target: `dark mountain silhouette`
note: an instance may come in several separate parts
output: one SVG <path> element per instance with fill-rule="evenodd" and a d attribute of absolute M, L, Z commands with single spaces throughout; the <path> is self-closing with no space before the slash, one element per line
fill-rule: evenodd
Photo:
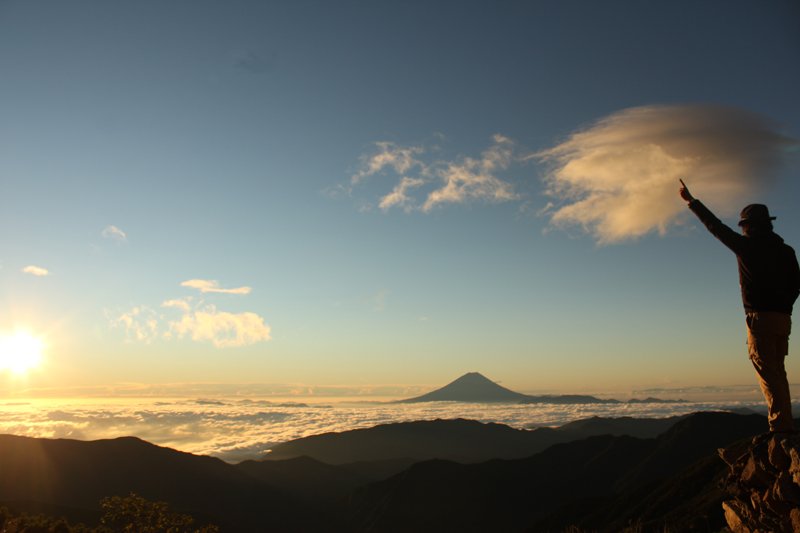
<path fill-rule="evenodd" d="M 345 468 L 330 465 L 305 456 L 281 461 L 255 461 L 249 460 L 235 465 L 236 469 L 300 499 L 316 503 L 328 503 L 346 494 L 356 488 L 384 478 L 375 478 L 366 476 Z"/>
<path fill-rule="evenodd" d="M 312 509 L 249 475 L 216 458 L 195 455 L 157 446 L 133 437 L 93 441 L 81 441 L 65 439 L 40 439 L 0 434 L 0 501 L 40 502 L 81 509 L 100 510 L 100 500 L 109 496 L 126 496 L 133 492 L 150 501 L 166 501 L 174 508 L 190 514 L 194 511 L 219 517 L 225 522 L 237 524 L 245 529 L 260 529 L 267 522 L 277 531 L 299 531 L 318 530 L 320 517 Z"/>
<path fill-rule="evenodd" d="M 758 415 L 746 416 L 717 412 L 694 414 L 678 422 L 656 439 L 642 439 L 626 436 L 597 436 L 574 442 L 557 444 L 534 456 L 515 460 L 493 460 L 478 464 L 461 464 L 440 460 L 421 462 L 386 480 L 357 489 L 348 496 L 348 523 L 351 530 L 372 532 L 405 531 L 429 532 L 448 531 L 476 532 L 493 531 L 524 531 L 558 506 L 576 498 L 587 498 L 626 492 L 659 479 L 676 475 L 697 461 L 715 453 L 716 449 L 767 430 L 766 418 Z"/>
<path fill-rule="evenodd" d="M 551 395 L 533 396 L 515 392 L 501 386 L 476 372 L 471 372 L 464 375 L 447 385 L 434 391 L 418 397 L 396 401 L 391 403 L 416 403 L 449 401 L 471 403 L 502 403 L 525 404 L 619 404 L 624 402 L 613 399 L 601 399 L 587 395 Z M 625 403 L 682 403 L 685 400 L 663 400 L 655 398 L 648 398 L 644 400 L 634 399 L 629 400 Z"/>
<path fill-rule="evenodd" d="M 566 532 L 572 525 L 583 531 L 594 531 L 598 533 L 611 533 L 624 530 L 632 524 L 641 523 L 641 532 L 663 531 L 666 524 L 674 531 L 719 531 L 727 525 L 721 503 L 731 497 L 719 486 L 729 471 L 729 467 L 714 454 L 695 463 L 678 474 L 666 479 L 657 479 L 625 492 L 573 500 L 559 506 L 551 513 L 537 522 L 529 529 L 528 533 Z M 748 437 L 744 442 L 752 440 Z"/>
<path fill-rule="evenodd" d="M 623 403 L 618 400 L 612 399 L 600 399 L 593 396 L 585 395 L 560 395 L 526 396 L 517 403 L 524 404 L 618 404 Z"/>
<path fill-rule="evenodd" d="M 665 515 L 688 520 L 715 499 L 710 480 L 716 473 L 717 463 L 701 463 L 667 482 L 685 467 L 744 436 L 764 431 L 767 419 L 759 415 L 744 416 L 727 413 L 698 413 L 664 420 L 591 418 L 552 428 L 525 430 L 467 420 L 440 420 L 394 424 L 297 440 L 287 450 L 327 448 L 332 458 L 347 459 L 346 464 L 332 465 L 307 456 L 283 461 L 245 462 L 237 465 L 156 446 L 132 437 L 88 442 L 60 439 L 37 439 L 0 434 L 0 502 L 23 511 L 64 514 L 71 520 L 96 524 L 102 497 L 135 493 L 151 501 L 166 501 L 174 511 L 193 515 L 199 522 L 220 525 L 222 533 L 247 533 L 259 531 L 381 532 L 388 531 L 524 531 L 534 525 L 547 528 L 579 522 L 599 531 L 606 524 L 624 525 L 633 514 L 654 524 Z M 463 464 L 441 459 L 427 460 L 402 456 L 411 450 L 458 458 L 501 457 L 527 453 L 522 459 L 494 459 L 479 463 Z M 604 435 L 582 438 L 597 431 L 651 436 L 669 428 L 656 438 Z M 381 453 L 363 451 L 385 447 Z"/>
<path fill-rule="evenodd" d="M 676 400 L 667 400 L 651 397 L 649 397 L 643 400 L 635 398 L 629 399 L 624 403 L 630 403 L 634 404 L 639 403 L 689 403 L 685 400 L 680 399 Z"/>
<path fill-rule="evenodd" d="M 409 458 L 398 458 L 372 461 L 361 461 L 340 465 L 341 468 L 364 477 L 368 477 L 373 481 L 380 481 L 388 478 L 406 469 L 420 460 Z"/>
<path fill-rule="evenodd" d="M 509 390 L 495 383 L 476 372 L 469 372 L 444 387 L 419 397 L 397 401 L 393 403 L 413 403 L 428 402 L 449 401 L 479 403 L 517 403 L 524 399 L 526 395 Z"/>
<path fill-rule="evenodd" d="M 586 420 L 575 421 L 557 428 L 539 428 L 531 430 L 519 430 L 500 424 L 485 424 L 477 421 L 460 419 L 406 422 L 380 425 L 370 428 L 315 435 L 276 445 L 267 456 L 268 461 L 307 456 L 331 465 L 341 465 L 375 480 L 386 479 L 378 473 L 393 474 L 401 471 L 414 462 L 438 458 L 464 463 L 474 463 L 496 458 L 511 459 L 528 457 L 545 449 L 553 444 L 581 439 L 596 435 L 628 435 L 645 438 L 654 437 L 664 432 L 682 417 L 672 417 L 663 419 L 607 418 L 594 417 Z M 348 466 L 349 463 L 359 463 L 361 467 Z"/>
<path fill-rule="evenodd" d="M 531 440 L 532 431 L 515 429 L 501 424 L 484 424 L 478 421 L 461 419 L 449 420 L 438 419 L 431 421 L 419 421 L 388 424 L 336 433 L 319 434 L 276 445 L 267 456 L 267 460 L 284 459 L 301 456 L 308 456 L 328 464 L 339 465 L 364 461 L 378 461 L 404 458 L 422 460 L 439 457 L 465 462 L 485 460 L 496 457 L 517 457 L 530 455 L 537 451 Z"/>
<path fill-rule="evenodd" d="M 737 494 L 744 499 L 749 509 L 752 502 L 763 502 L 768 498 L 752 496 L 751 491 L 762 491 L 771 487 L 782 470 L 775 466 L 780 464 L 780 453 L 774 454 L 769 441 L 762 440 L 760 445 L 754 445 L 753 439 L 747 438 L 727 446 L 729 461 L 744 453 L 747 462 L 754 461 L 750 468 L 743 468 L 744 465 L 732 469 L 715 454 L 698 462 L 674 477 L 648 483 L 646 486 L 618 494 L 573 501 L 564 504 L 534 525 L 528 533 L 544 533 L 549 531 L 562 531 L 571 526 L 578 526 L 582 530 L 610 533 L 624 529 L 631 521 L 641 523 L 641 532 L 662 531 L 667 524 L 673 531 L 719 531 L 728 526 L 721 502 L 730 502 L 732 496 Z M 793 506 L 796 506 L 796 497 L 790 499 L 795 505 L 782 505 L 784 516 Z M 780 497 L 795 493 L 781 486 Z M 731 482 L 739 489 L 729 493 Z M 750 516 L 761 518 L 754 508 Z M 737 473 L 745 479 L 741 484 Z M 743 527 L 751 528 L 752 524 L 745 524 Z M 782 468 L 788 468 L 788 461 Z M 769 516 L 774 519 L 771 509 Z M 796 426 L 800 420 L 794 420 Z"/>
<path fill-rule="evenodd" d="M 55 504 L 36 501 L 14 500 L 9 501 L 0 501 L 0 508 L 4 507 L 8 509 L 12 509 L 18 513 L 22 513 L 32 516 L 42 515 L 57 518 L 66 517 L 69 523 L 74 525 L 80 523 L 90 528 L 94 528 L 101 525 L 100 519 L 106 512 L 102 510 L 78 508 Z"/>
<path fill-rule="evenodd" d="M 625 403 L 634 404 L 657 403 L 689 403 L 685 400 L 679 399 L 677 400 L 661 399 L 650 397 L 643 400 L 635 398 L 630 399 L 624 402 L 616 399 L 602 399 L 588 395 L 553 395 L 531 396 L 526 395 L 523 399 L 517 402 L 521 404 L 620 404 Z"/>
<path fill-rule="evenodd" d="M 692 415 L 688 414 L 663 418 L 635 418 L 631 417 L 605 418 L 596 416 L 571 422 L 559 427 L 551 429 L 556 432 L 570 433 L 569 440 L 576 440 L 590 436 L 607 434 L 616 436 L 627 435 L 640 438 L 653 438 L 663 433 L 679 421 Z"/>
<path fill-rule="evenodd" d="M 587 395 L 559 395 L 527 396 L 517 403 L 524 404 L 620 404 L 625 403 L 634 404 L 657 403 L 689 403 L 685 400 L 680 399 L 676 400 L 668 400 L 649 397 L 643 400 L 635 398 L 630 399 L 624 402 L 616 399 L 602 399 Z"/>

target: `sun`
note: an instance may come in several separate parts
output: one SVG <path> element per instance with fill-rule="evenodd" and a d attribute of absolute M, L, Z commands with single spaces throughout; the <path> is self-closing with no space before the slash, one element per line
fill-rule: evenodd
<path fill-rule="evenodd" d="M 40 354 L 42 347 L 42 342 L 37 338 L 24 331 L 18 331 L 12 336 L 5 336 L 0 339 L 0 371 L 8 369 L 17 374 L 21 374 L 38 365 L 40 361 Z"/>

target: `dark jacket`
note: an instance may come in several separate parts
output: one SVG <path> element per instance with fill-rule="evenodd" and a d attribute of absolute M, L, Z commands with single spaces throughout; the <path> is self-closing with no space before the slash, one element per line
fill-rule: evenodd
<path fill-rule="evenodd" d="M 706 207 L 699 200 L 694 200 L 688 206 L 704 224 L 711 233 L 737 255 L 740 283 L 745 312 L 763 312 L 772 311 L 791 314 L 794 303 L 800 293 L 800 271 L 794 249 L 784 243 L 783 239 L 771 230 L 748 236 L 741 235 L 724 224 Z"/>

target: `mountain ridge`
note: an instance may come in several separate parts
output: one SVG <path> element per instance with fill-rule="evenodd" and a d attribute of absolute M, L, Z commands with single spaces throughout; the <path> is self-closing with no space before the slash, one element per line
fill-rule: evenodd
<path fill-rule="evenodd" d="M 635 489 L 660 478 L 676 475 L 698 460 L 716 453 L 716 449 L 764 431 L 768 428 L 766 418 L 759 415 L 739 415 L 728 413 L 695 413 L 680 421 L 659 437 L 652 439 L 604 435 L 554 445 L 540 453 L 524 459 L 504 460 L 498 459 L 476 464 L 460 464 L 440 459 L 414 464 L 409 469 L 386 480 L 357 489 L 348 496 L 348 522 L 353 530 L 375 533 L 400 531 L 435 532 L 444 530 L 466 532 L 503 531 L 524 531 L 560 505 L 574 499 L 595 497 Z"/>
<path fill-rule="evenodd" d="M 768 427 L 764 416 L 709 412 L 663 420 L 607 419 L 595 417 L 552 428 L 521 430 L 506 426 L 459 419 L 390 424 L 358 431 L 402 444 L 395 449 L 407 453 L 410 443 L 431 439 L 444 451 L 462 453 L 470 447 L 449 448 L 448 443 L 473 443 L 482 454 L 496 454 L 498 437 L 505 435 L 521 454 L 533 435 L 543 447 L 547 438 L 561 440 L 521 459 L 493 459 L 464 464 L 440 458 L 418 461 L 409 457 L 331 465 L 307 456 L 285 461 L 246 461 L 238 465 L 157 446 L 133 437 L 95 441 L 81 441 L 0 435 L 0 502 L 18 502 L 22 507 L 68 513 L 73 517 L 98 516 L 101 498 L 135 493 L 151 501 L 165 501 L 176 511 L 197 516 L 201 522 L 219 525 L 223 533 L 254 533 L 269 525 L 271 531 L 387 532 L 406 531 L 524 531 L 547 513 L 576 498 L 587 498 L 587 511 L 619 509 L 604 515 L 616 523 L 624 518 L 625 501 L 637 505 L 655 521 L 665 508 L 661 501 L 638 497 L 637 487 L 655 487 L 654 478 L 673 476 L 694 460 L 743 436 L 760 432 Z M 584 436 L 594 431 L 631 432 L 644 437 L 604 435 Z M 665 487 L 674 502 L 680 485 Z M 697 509 L 705 501 L 701 493 Z"/>
<path fill-rule="evenodd" d="M 497 458 L 516 459 L 539 453 L 551 445 L 603 434 L 618 436 L 625 434 L 642 438 L 653 438 L 666 431 L 677 422 L 690 414 L 659 419 L 640 419 L 628 417 L 612 418 L 593 417 L 576 421 L 554 428 L 516 429 L 505 425 L 462 419 L 439 419 L 385 424 L 341 432 L 329 432 L 296 439 L 273 446 L 263 460 L 272 461 L 307 456 L 328 464 L 344 466 L 359 462 L 385 462 L 400 458 L 417 460 L 444 459 L 462 463 L 474 463 Z"/>
<path fill-rule="evenodd" d="M 403 404 L 410 403 L 418 403 L 440 401 L 456 401 L 474 403 L 517 403 L 528 396 L 512 391 L 499 385 L 477 372 L 469 372 L 441 388 L 421 396 L 394 402 Z"/>
<path fill-rule="evenodd" d="M 99 510 L 101 499 L 111 496 L 126 496 L 133 492 L 150 501 L 167 501 L 176 509 L 210 514 L 247 528 L 252 528 L 279 510 L 291 510 L 300 517 L 292 521 L 274 520 L 279 531 L 302 531 L 317 519 L 313 509 L 217 458 L 195 455 L 155 445 L 134 437 L 88 441 L 65 439 L 46 439 L 0 434 L 0 501 L 30 501 L 82 509 Z"/>
<path fill-rule="evenodd" d="M 649 397 L 644 400 L 633 398 L 624 402 L 616 399 L 603 399 L 588 395 L 569 394 L 563 395 L 543 395 L 535 396 L 513 391 L 501 386 L 477 372 L 469 372 L 440 388 L 421 396 L 389 402 L 395 404 L 404 404 L 447 401 L 470 403 L 546 404 L 566 405 L 575 404 L 670 403 L 686 403 L 686 400 L 667 400 Z"/>

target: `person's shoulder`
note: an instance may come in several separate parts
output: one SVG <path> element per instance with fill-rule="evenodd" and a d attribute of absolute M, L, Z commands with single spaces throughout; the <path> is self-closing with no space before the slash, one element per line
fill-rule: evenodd
<path fill-rule="evenodd" d="M 783 238 L 778 235 L 779 234 L 772 232 L 772 245 L 774 246 L 776 245 L 787 255 L 797 256 L 794 248 L 785 242 Z"/>
<path fill-rule="evenodd" d="M 793 250 L 793 248 L 787 244 L 783 238 L 780 235 L 773 231 L 769 231 L 766 235 L 771 243 L 786 248 Z"/>

